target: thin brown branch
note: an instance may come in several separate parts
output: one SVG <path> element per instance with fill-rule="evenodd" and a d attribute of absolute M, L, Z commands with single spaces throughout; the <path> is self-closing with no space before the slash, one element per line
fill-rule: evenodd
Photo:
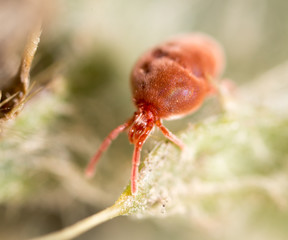
<path fill-rule="evenodd" d="M 38 24 L 38 25 L 35 29 L 30 35 L 28 39 L 27 43 L 25 47 L 19 71 L 19 76 L 18 76 L 24 87 L 23 89 L 23 93 L 26 94 L 29 87 L 30 83 L 29 75 L 33 59 L 40 41 L 40 36 L 42 31 L 41 24 Z"/>
<path fill-rule="evenodd" d="M 29 34 L 26 45 L 25 45 L 20 66 L 18 71 L 11 81 L 10 86 L 5 89 L 1 90 L 0 109 L 0 118 L 9 119 L 14 117 L 18 113 L 19 113 L 22 108 L 26 98 L 29 91 L 30 81 L 30 72 L 32 64 L 33 59 L 40 41 L 41 30 L 42 31 L 40 22 L 34 29 L 30 34 Z"/>

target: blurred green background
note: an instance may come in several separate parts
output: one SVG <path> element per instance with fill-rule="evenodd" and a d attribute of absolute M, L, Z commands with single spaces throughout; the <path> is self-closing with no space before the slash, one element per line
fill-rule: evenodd
<path fill-rule="evenodd" d="M 94 179 L 88 182 L 83 175 L 83 170 L 91 157 L 107 133 L 130 117 L 135 110 L 131 100 L 129 81 L 129 75 L 135 61 L 147 49 L 171 36 L 187 32 L 203 32 L 212 36 L 222 44 L 227 56 L 226 70 L 222 76 L 235 82 L 240 88 L 258 79 L 271 69 L 281 66 L 287 61 L 288 53 L 288 2 L 283 0 L 268 1 L 212 0 L 92 0 L 57 0 L 45 2 L 45 6 L 49 5 L 49 13 L 44 24 L 40 45 L 34 63 L 31 79 L 39 85 L 43 84 L 47 87 L 28 102 L 24 110 L 15 121 L 4 122 L 0 147 L 0 238 L 20 240 L 54 231 L 60 229 L 113 204 L 129 180 L 132 149 L 125 134 L 121 135 L 102 158 L 98 166 Z M 121 217 L 106 223 L 77 238 L 84 239 L 170 239 L 222 239 L 285 239 L 284 234 L 273 228 L 266 236 L 265 224 L 256 224 L 250 228 L 237 225 L 237 216 L 231 219 L 231 225 L 226 229 L 214 227 L 210 232 L 203 224 L 195 224 L 191 216 L 177 214 L 173 216 L 142 219 Z M 213 99 L 207 101 L 199 112 L 184 119 L 164 123 L 171 131 L 176 132 L 212 113 L 218 104 Z M 163 137 L 156 131 L 146 144 L 143 156 Z M 21 30 L 21 21 L 11 28 L 11 32 Z M 8 35 L 2 34 L 0 29 L 0 44 L 7 44 L 4 40 Z M 287 216 L 276 224 L 288 225 Z M 273 209 L 267 209 L 267 216 L 273 215 Z M 253 95 L 256 88 L 248 93 Z M 275 81 L 281 76 L 275 76 Z M 1 68 L 7 67 L 3 63 Z M 5 7 L 0 12 L 5 12 Z"/>

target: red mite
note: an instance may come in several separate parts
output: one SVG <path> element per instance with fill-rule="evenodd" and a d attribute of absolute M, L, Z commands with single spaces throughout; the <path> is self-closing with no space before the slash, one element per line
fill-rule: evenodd
<path fill-rule="evenodd" d="M 114 129 L 106 138 L 101 145 L 98 151 L 91 160 L 86 170 L 88 177 L 93 175 L 95 165 L 103 153 L 114 139 L 124 130 L 128 130 L 129 141 L 134 145 L 134 151 L 132 160 L 131 181 L 131 192 L 134 196 L 137 192 L 138 167 L 140 162 L 140 154 L 142 147 L 155 125 L 159 128 L 166 137 L 182 149 L 184 145 L 181 140 L 171 133 L 166 127 L 162 125 L 162 119 L 172 119 L 181 117 L 196 111 L 201 105 L 206 97 L 216 92 L 215 84 L 224 67 L 224 58 L 222 49 L 218 43 L 210 37 L 202 34 L 186 34 L 169 40 L 148 51 L 138 60 L 131 73 L 131 82 L 133 97 L 133 101 L 137 108 L 137 110 L 131 119 Z"/>

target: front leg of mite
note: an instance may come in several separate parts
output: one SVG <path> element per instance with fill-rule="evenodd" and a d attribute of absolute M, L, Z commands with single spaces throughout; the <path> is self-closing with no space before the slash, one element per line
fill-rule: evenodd
<path fill-rule="evenodd" d="M 89 163 L 86 169 L 86 176 L 91 177 L 93 176 L 96 164 L 100 158 L 103 152 L 105 152 L 111 143 L 119 134 L 125 130 L 130 127 L 134 120 L 134 115 L 133 118 L 122 124 L 110 132 L 110 133 L 104 140 L 96 153 L 92 158 Z"/>
<path fill-rule="evenodd" d="M 149 125 L 134 143 L 134 151 L 132 160 L 131 179 L 131 191 L 132 195 L 136 195 L 138 190 L 137 182 L 138 178 L 138 170 L 140 162 L 140 158 L 142 147 L 144 143 L 149 135 L 153 128 L 153 125 L 150 126 Z"/>

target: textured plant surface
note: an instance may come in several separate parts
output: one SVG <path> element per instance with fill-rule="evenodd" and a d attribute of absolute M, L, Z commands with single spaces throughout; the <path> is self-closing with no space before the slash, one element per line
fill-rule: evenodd
<path fill-rule="evenodd" d="M 286 3 L 279 1 L 264 1 L 256 5 L 249 1 L 226 1 L 221 3 L 210 1 L 113 1 L 77 1 L 70 0 L 63 3 L 48 1 L 53 13 L 44 24 L 41 41 L 33 61 L 31 80 L 38 93 L 25 100 L 25 107 L 15 119 L 2 118 L 0 150 L 0 239 L 15 240 L 30 239 L 63 229 L 54 239 L 69 239 L 74 237 L 78 240 L 101 239 L 149 239 L 254 240 L 287 239 L 288 205 L 288 164 L 288 119 L 287 42 L 288 35 L 281 26 L 286 24 Z M 223 77 L 229 78 L 238 85 L 232 95 L 232 99 L 224 99 L 228 111 L 222 111 L 217 97 L 209 99 L 198 112 L 186 118 L 163 123 L 186 143 L 186 148 L 182 151 L 168 141 L 164 141 L 158 130 L 154 132 L 143 150 L 138 195 L 131 197 L 129 184 L 132 150 L 125 134 L 119 137 L 100 161 L 93 179 L 89 180 L 84 177 L 84 170 L 90 158 L 109 131 L 126 120 L 133 112 L 129 82 L 129 73 L 136 59 L 143 51 L 169 37 L 184 32 L 206 32 L 222 43 L 227 55 L 227 70 Z M 4 81 L 17 73 L 28 34 L 22 23 L 26 23 L 18 12 L 11 11 L 13 19 L 20 24 L 10 27 L 11 22 L 3 18 L 4 4 L 0 11 L 0 19 L 8 25 L 0 30 L 0 77 L 1 103 L 8 97 L 3 95 Z M 15 87 L 23 88 L 23 82 Z M 132 217 L 116 217 L 128 214 Z"/>
<path fill-rule="evenodd" d="M 282 221 L 287 222 L 288 186 L 287 163 L 288 119 L 279 117 L 266 111 L 250 109 L 248 113 L 219 115 L 189 128 L 180 135 L 186 144 L 186 148 L 182 153 L 172 143 L 161 143 L 155 147 L 145 160 L 142 167 L 139 182 L 140 188 L 137 196 L 131 196 L 129 185 L 114 205 L 102 216 L 101 212 L 88 220 L 91 225 L 84 221 L 79 224 L 85 229 L 116 216 L 123 215 L 133 215 L 151 217 L 162 217 L 177 214 L 186 215 L 194 224 L 205 228 L 211 233 L 229 226 L 231 230 L 225 230 L 228 236 L 234 239 L 241 239 L 233 235 L 235 224 L 230 221 L 236 221 L 237 215 L 237 225 L 247 229 L 259 225 L 278 222 L 278 230 L 283 230 L 282 234 L 286 234 L 285 225 Z M 59 235 L 52 235 L 51 239 L 56 239 L 60 236 L 64 236 L 75 229 L 77 224 Z M 263 233 L 267 234 L 272 230 L 268 227 Z M 269 214 L 261 216 L 267 210 Z"/>

